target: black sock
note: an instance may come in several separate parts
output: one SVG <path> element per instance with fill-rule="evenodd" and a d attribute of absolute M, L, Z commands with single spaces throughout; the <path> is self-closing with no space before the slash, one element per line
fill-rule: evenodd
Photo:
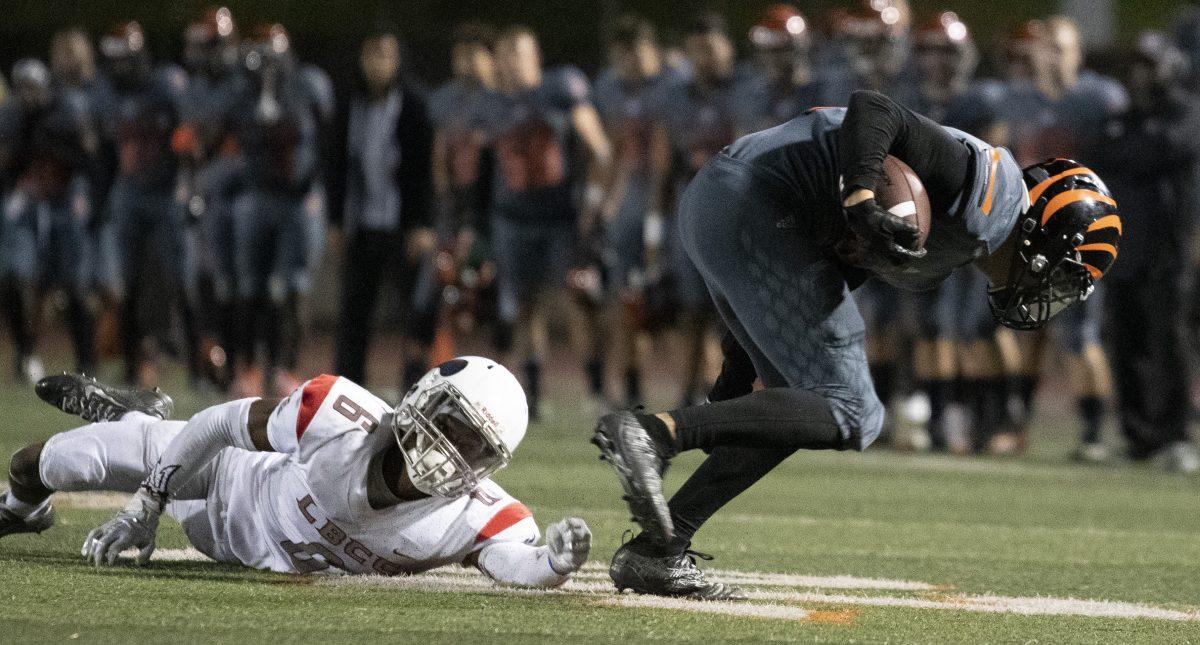
<path fill-rule="evenodd" d="M 877 396 L 882 403 L 886 406 L 890 404 L 893 395 L 896 370 L 896 364 L 892 361 L 888 361 L 869 366 L 869 369 Z"/>
<path fill-rule="evenodd" d="M 717 511 L 766 475 L 796 451 L 792 448 L 762 449 L 722 446 L 715 449 L 668 502 L 675 530 L 675 537 L 666 544 L 658 543 L 657 548 L 660 555 L 682 553 L 690 544 L 697 530 Z"/>
<path fill-rule="evenodd" d="M 812 391 L 788 388 L 767 388 L 732 400 L 679 409 L 670 413 L 676 422 L 676 446 L 679 451 L 697 449 L 709 451 L 718 446 L 736 446 L 764 449 L 844 449 L 848 446 L 824 398 Z"/>
<path fill-rule="evenodd" d="M 1094 396 L 1086 396 L 1079 398 L 1078 404 L 1083 424 L 1082 442 L 1092 444 L 1100 442 L 1100 435 L 1105 409 L 1104 402 L 1101 398 Z"/>
<path fill-rule="evenodd" d="M 585 370 L 588 381 L 589 393 L 595 397 L 602 397 L 604 392 L 604 364 L 603 360 L 596 358 L 588 361 L 585 366 Z"/>
<path fill-rule="evenodd" d="M 532 417 L 536 417 L 539 409 L 541 389 L 541 365 L 539 361 L 535 360 L 529 360 L 524 364 L 523 368 L 525 376 L 525 385 L 530 413 Z"/>
<path fill-rule="evenodd" d="M 625 370 L 624 376 L 626 403 L 631 406 L 641 405 L 642 398 L 641 369 L 630 367 Z"/>
<path fill-rule="evenodd" d="M 990 439 L 990 435 L 985 428 L 984 415 L 985 399 L 981 381 L 977 379 L 968 379 L 964 378 L 959 380 L 959 390 L 962 404 L 966 408 L 970 425 L 968 434 L 972 451 L 981 451 Z"/>
<path fill-rule="evenodd" d="M 1023 409 L 1026 423 L 1032 416 L 1034 399 L 1038 384 L 1038 378 L 1034 376 L 1026 375 L 1018 377 L 1018 384 L 1020 399 Z"/>
<path fill-rule="evenodd" d="M 944 379 L 932 379 L 924 382 L 921 386 L 928 396 L 930 404 L 930 415 L 927 427 L 932 449 L 943 452 L 947 446 L 945 432 L 945 411 L 951 397 L 953 387 L 951 381 Z"/>

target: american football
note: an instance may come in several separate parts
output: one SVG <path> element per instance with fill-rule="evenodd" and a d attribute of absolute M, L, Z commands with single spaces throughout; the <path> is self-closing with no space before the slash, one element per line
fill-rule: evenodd
<path fill-rule="evenodd" d="M 884 170 L 886 174 L 886 180 L 878 191 L 876 199 L 883 208 L 893 214 L 912 219 L 919 229 L 918 248 L 923 248 L 930 231 L 931 217 L 929 199 L 920 179 L 907 164 L 894 156 L 888 155 L 884 162 Z"/>
<path fill-rule="evenodd" d="M 1200 234 L 1200 2 L 1136 1 L 853 0 L 712 2 L 496 0 L 4 1 L 0 40 L 0 643 L 553 643 L 1200 643 Z"/>

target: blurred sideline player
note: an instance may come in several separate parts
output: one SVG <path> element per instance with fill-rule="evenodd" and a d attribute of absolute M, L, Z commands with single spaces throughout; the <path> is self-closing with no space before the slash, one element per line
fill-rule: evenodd
<path fill-rule="evenodd" d="M 115 25 L 101 38 L 99 50 L 109 86 L 99 99 L 100 123 L 115 177 L 108 199 L 102 253 L 112 264 L 109 279 L 121 303 L 121 339 L 124 358 L 124 379 L 130 383 L 153 384 L 157 379 L 158 350 L 173 309 L 178 310 L 187 323 L 192 311 L 184 290 L 185 224 L 184 207 L 176 193 L 179 164 L 172 146 L 172 136 L 180 118 L 180 102 L 187 83 L 184 72 L 173 65 L 153 65 L 145 33 L 139 24 L 131 21 Z"/>
<path fill-rule="evenodd" d="M 70 88 L 52 84 L 50 70 L 39 60 L 27 58 L 18 61 L 13 70 L 14 99 L 0 109 L 0 216 L 4 221 L 0 228 L 0 306 L 4 309 L 14 344 L 14 369 L 18 380 L 34 379 L 42 369 L 37 350 L 41 304 L 49 292 L 60 288 L 65 294 L 77 369 L 95 369 L 93 307 L 89 295 L 94 249 L 88 228 L 93 225 L 89 173 L 97 152 L 97 138 L 84 95 Z"/>
<path fill-rule="evenodd" d="M 400 41 L 393 33 L 383 33 L 364 39 L 360 52 L 361 90 L 351 99 L 346 132 L 346 191 L 343 225 L 345 239 L 336 359 L 338 372 L 352 380 L 365 381 L 367 360 L 380 287 L 389 284 L 396 286 L 401 303 L 403 372 L 397 376 L 401 391 L 408 388 L 425 373 L 436 320 L 436 292 L 430 256 L 432 250 L 430 161 L 433 135 L 425 99 L 402 75 Z"/>
<path fill-rule="evenodd" d="M 249 78 L 249 92 L 244 93 L 231 115 L 231 131 L 245 157 L 244 186 L 233 203 L 234 242 L 239 298 L 240 343 L 236 355 L 237 376 L 233 390 L 243 395 L 256 395 L 267 388 L 282 394 L 296 385 L 296 338 L 292 334 L 302 298 L 311 289 L 310 229 L 305 204 L 318 177 L 319 155 L 316 120 L 307 89 L 298 71 L 288 32 L 278 23 L 256 26 L 242 59 Z"/>
<path fill-rule="evenodd" d="M 610 335 L 622 369 L 624 404 L 633 407 L 643 402 L 642 368 L 645 357 L 646 305 L 644 288 L 647 266 L 658 266 L 663 239 L 662 185 L 669 162 L 669 149 L 666 132 L 658 120 L 658 111 L 671 106 L 664 104 L 665 92 L 675 76 L 663 64 L 657 38 L 651 23 L 639 17 L 623 16 L 613 26 L 607 40 L 608 67 L 602 71 L 595 84 L 595 103 L 613 147 L 613 160 L 605 181 L 605 193 L 600 212 L 605 232 L 603 257 L 610 289 L 609 306 L 614 333 Z"/>
<path fill-rule="evenodd" d="M 90 37 L 80 29 L 70 28 L 55 33 L 51 40 L 50 65 L 52 80 L 58 89 L 72 93 L 81 104 L 90 133 L 83 142 L 88 155 L 87 177 L 90 208 L 86 237 L 93 254 L 88 272 L 89 306 L 96 320 L 96 352 L 98 361 L 120 354 L 119 321 L 119 306 L 112 288 L 114 284 L 110 254 L 103 246 L 108 195 L 113 183 L 113 168 L 104 140 L 101 136 L 104 99 L 111 91 L 110 83 L 97 65 L 96 53 Z"/>
<path fill-rule="evenodd" d="M 488 92 L 495 90 L 494 30 L 485 24 L 472 22 L 460 25 L 455 29 L 450 54 L 453 77 L 434 91 L 429 98 L 429 115 L 434 128 L 432 156 L 432 177 L 436 201 L 435 225 L 439 248 L 437 259 L 438 277 L 444 289 L 462 281 L 461 301 L 454 304 L 468 312 L 477 307 L 488 305 L 479 302 L 495 289 L 495 263 L 489 250 L 490 228 L 487 217 L 491 155 L 482 126 L 482 111 L 479 106 Z M 439 335 L 458 330 L 461 318 L 445 301 L 439 322 Z M 486 321 L 493 321 L 495 312 L 479 317 Z M 492 328 L 493 340 L 497 330 Z"/>
<path fill-rule="evenodd" d="M 591 100 L 587 77 L 571 66 L 544 70 L 537 38 L 527 27 L 511 27 L 498 38 L 495 48 L 498 91 L 489 92 L 479 106 L 482 124 L 495 155 L 490 212 L 493 248 L 498 265 L 500 319 L 512 336 L 502 349 L 522 364 L 532 417 L 537 420 L 541 411 L 542 367 L 548 349 L 547 320 L 552 293 L 566 286 L 568 272 L 578 248 L 581 221 L 576 188 L 590 173 L 576 161 L 584 155 L 597 170 L 607 165 L 611 155 L 610 146 Z M 598 320 L 585 311 L 589 329 L 582 334 L 591 346 L 584 350 L 590 394 L 597 398 L 602 395 L 603 371 Z"/>
<path fill-rule="evenodd" d="M 1006 104 L 1013 153 L 1020 164 L 1029 164 L 1056 154 L 1088 163 L 1087 152 L 1091 142 L 1102 133 L 1106 121 L 1129 102 L 1122 88 L 1113 80 L 1084 69 L 1082 43 L 1078 28 L 1068 17 L 1056 16 L 1044 21 L 1032 21 L 1024 25 L 1010 44 L 1009 89 Z M 1017 387 L 1022 416 L 1013 437 L 998 437 L 993 447 L 998 452 L 1021 451 L 1032 413 L 1048 339 L 1053 338 L 1065 356 L 1077 397 L 1077 404 L 1083 428 L 1075 457 L 1084 461 L 1103 461 L 1108 453 L 1099 435 L 1112 390 L 1111 371 L 1100 338 L 1103 286 L 1094 297 L 1068 312 L 1047 330 L 1021 339 L 1022 370 Z"/>
<path fill-rule="evenodd" d="M 1190 386 L 1194 381 L 1181 333 L 1186 301 L 1178 269 L 1186 264 L 1197 221 L 1197 173 L 1200 168 L 1200 106 L 1195 95 L 1183 90 L 1188 60 L 1161 33 L 1145 32 L 1138 37 L 1123 78 L 1131 99 L 1129 109 L 1107 123 L 1092 152 L 1115 194 L 1121 198 L 1124 231 L 1120 262 L 1108 278 L 1105 325 L 1107 346 L 1112 350 L 1120 424 L 1128 457 L 1136 461 L 1154 460 L 1168 471 L 1187 473 L 1200 470 L 1200 457 L 1189 434 Z"/>
<path fill-rule="evenodd" d="M 749 32 L 749 41 L 753 49 L 754 65 L 748 77 L 739 80 L 737 91 L 739 102 L 739 117 L 738 134 L 745 134 L 775 126 L 800 115 L 804 110 L 816 106 L 836 104 L 840 87 L 832 82 L 828 74 L 817 68 L 813 53 L 813 38 L 809 22 L 794 6 L 778 3 L 769 7 Z"/>
<path fill-rule="evenodd" d="M 848 82 L 840 83 L 831 105 L 844 105 L 853 89 L 870 89 L 883 92 L 908 105 L 916 92 L 917 80 L 911 65 L 911 38 L 912 12 L 907 0 L 855 0 L 850 8 L 838 8 L 830 12 L 831 48 L 835 57 L 831 64 L 838 76 L 846 76 Z"/>
<path fill-rule="evenodd" d="M 547 527 L 547 545 L 538 547 L 539 531 L 528 509 L 489 478 L 506 465 L 526 432 L 527 410 L 521 388 L 509 371 L 485 358 L 465 357 L 451 360 L 426 374 L 395 409 L 348 379 L 326 375 L 309 380 L 284 400 L 242 399 L 211 407 L 184 421 L 169 421 L 170 399 L 156 392 L 117 391 L 88 378 L 65 375 L 40 382 L 37 393 L 46 401 L 93 423 L 32 445 L 14 455 L 8 477 L 13 489 L 0 498 L 0 535 L 46 530 L 55 520 L 49 498 L 54 491 L 109 491 L 134 493 L 126 508 L 87 536 L 82 554 L 97 566 L 114 564 L 121 551 L 138 548 L 137 563 L 145 565 L 154 549 L 159 518 L 164 511 L 179 521 L 191 545 L 216 561 L 281 572 L 404 575 L 453 564 L 473 565 L 500 584 L 544 588 L 560 586 L 587 561 L 591 535 L 582 519 L 570 518 Z"/>
<path fill-rule="evenodd" d="M 593 440 L 616 471 L 632 514 L 644 531 L 615 553 L 609 573 L 617 587 L 647 593 L 728 600 L 743 595 L 735 588 L 707 580 L 688 554 L 694 532 L 723 506 L 799 449 L 864 450 L 879 436 L 885 411 L 871 383 L 864 346 L 865 325 L 850 291 L 871 274 L 910 291 L 932 288 L 956 269 L 974 263 L 988 275 L 990 307 L 997 322 L 1019 329 L 1037 329 L 1065 309 L 1087 298 L 1116 257 L 1121 228 L 1115 202 L 1095 173 L 1076 163 L 1056 158 L 1021 169 L 1008 151 L 922 117 L 878 92 L 858 91 L 846 109 L 817 109 L 784 125 L 741 138 L 705 165 L 686 191 L 679 214 L 681 234 L 732 337 L 720 379 L 708 397 L 713 403 L 652 415 L 639 412 L 614 413 L 599 419 Z M 919 249 L 917 224 L 887 211 L 874 198 L 886 176 L 883 163 L 889 153 L 910 165 L 928 193 L 931 210 L 930 236 Z M 674 454 L 691 449 L 709 450 L 709 456 L 667 503 L 662 490 L 662 475 Z"/>
<path fill-rule="evenodd" d="M 671 151 L 671 175 L 664 184 L 663 204 L 670 204 L 677 213 L 684 189 L 706 161 L 735 139 L 738 119 L 734 80 L 734 47 L 728 35 L 725 20 L 717 14 L 703 14 L 692 19 L 683 36 L 683 51 L 691 71 L 690 77 L 674 82 L 667 92 L 660 118 L 668 134 Z M 681 405 L 691 405 L 704 399 L 702 390 L 710 378 L 707 374 L 707 356 L 713 343 L 715 316 L 703 279 L 686 253 L 678 235 L 676 219 L 670 225 L 666 260 L 677 291 L 678 328 L 683 340 L 683 357 Z"/>
<path fill-rule="evenodd" d="M 183 185 L 188 192 L 186 204 L 189 224 L 190 290 L 198 309 L 195 356 L 192 361 L 193 378 L 205 378 L 220 388 L 228 388 L 233 378 L 231 354 L 238 344 L 236 323 L 237 281 L 234 238 L 233 205 L 237 192 L 241 189 L 244 160 L 230 130 L 231 112 L 249 89 L 239 56 L 239 35 L 231 13 L 226 7 L 208 9 L 185 29 L 184 61 L 189 77 L 182 109 L 182 122 L 173 136 L 173 146 L 183 165 Z"/>

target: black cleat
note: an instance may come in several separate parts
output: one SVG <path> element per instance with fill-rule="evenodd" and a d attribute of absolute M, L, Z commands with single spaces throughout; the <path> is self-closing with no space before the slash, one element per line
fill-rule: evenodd
<path fill-rule="evenodd" d="M 617 412 L 600 417 L 592 441 L 601 451 L 601 459 L 611 464 L 621 483 L 625 493 L 624 497 L 632 514 L 632 519 L 651 535 L 664 542 L 673 538 L 674 530 L 667 503 L 662 491 L 662 474 L 666 467 L 667 460 L 643 426 L 631 412 Z"/>
<path fill-rule="evenodd" d="M 52 505 L 46 504 L 26 517 L 21 517 L 11 510 L 5 503 L 7 493 L 0 493 L 0 538 L 13 534 L 24 533 L 40 533 L 52 526 L 55 520 L 55 513 Z"/>
<path fill-rule="evenodd" d="M 35 387 L 36 395 L 47 403 L 69 414 L 76 415 L 90 422 L 117 421 L 127 412 L 136 411 L 162 419 L 170 418 L 174 405 L 171 397 L 156 388 L 149 390 L 123 389 L 102 384 L 94 378 L 81 374 L 64 374 L 39 379 Z"/>
<path fill-rule="evenodd" d="M 708 581 L 695 563 L 695 557 L 711 561 L 712 556 L 688 550 L 683 553 L 660 556 L 648 556 L 634 552 L 627 543 L 617 550 L 610 565 L 609 574 L 619 593 L 631 589 L 635 593 L 713 601 L 729 601 L 746 600 L 747 596 L 741 589 L 724 583 Z"/>

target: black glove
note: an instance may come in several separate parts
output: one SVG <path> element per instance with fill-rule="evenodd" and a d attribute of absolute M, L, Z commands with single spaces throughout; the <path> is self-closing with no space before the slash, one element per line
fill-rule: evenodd
<path fill-rule="evenodd" d="M 924 257 L 927 252 L 919 247 L 919 230 L 915 222 L 882 209 L 872 197 L 845 208 L 849 228 L 861 243 L 861 252 L 881 255 L 896 264 L 902 264 Z"/>

